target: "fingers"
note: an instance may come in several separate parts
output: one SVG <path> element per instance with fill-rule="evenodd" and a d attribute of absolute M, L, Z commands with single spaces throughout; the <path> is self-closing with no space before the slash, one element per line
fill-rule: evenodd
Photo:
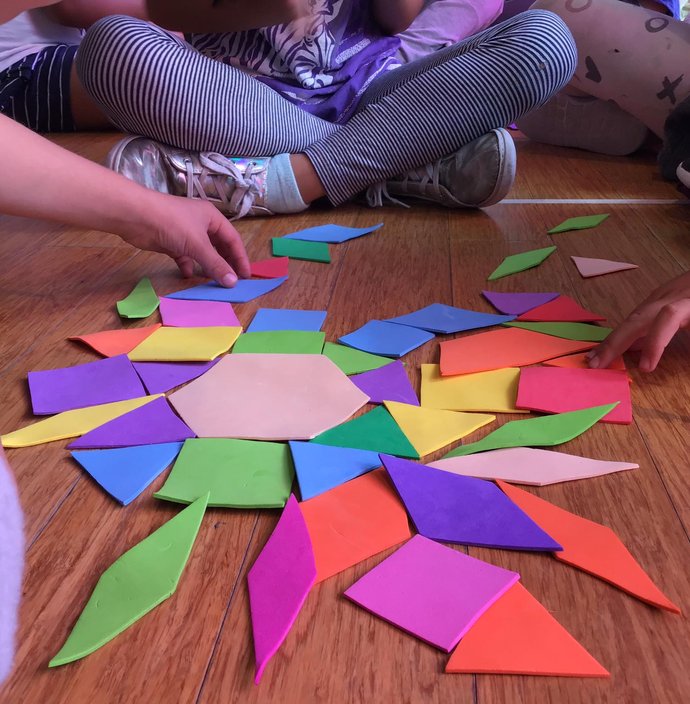
<path fill-rule="evenodd" d="M 176 263 L 178 266 L 183 277 L 188 279 L 194 275 L 194 260 L 189 257 L 185 256 L 181 256 L 175 258 Z"/>
<path fill-rule="evenodd" d="M 665 349 L 678 330 L 690 322 L 690 301 L 685 301 L 667 304 L 660 310 L 652 324 L 644 342 L 640 363 L 640 370 L 651 373 L 656 368 Z"/>
<path fill-rule="evenodd" d="M 209 235 L 216 249 L 225 260 L 233 266 L 240 278 L 248 278 L 250 275 L 250 262 L 240 235 L 231 223 L 217 211 L 214 208 L 213 219 L 209 226 Z"/>
<path fill-rule="evenodd" d="M 237 282 L 237 276 L 235 272 L 226 260 L 219 253 L 211 243 L 208 237 L 203 237 L 199 241 L 195 241 L 190 247 L 190 255 L 201 267 L 205 275 L 213 279 L 223 286 L 228 287 L 233 287 Z"/>
<path fill-rule="evenodd" d="M 621 355 L 626 351 L 641 337 L 645 336 L 648 325 L 648 318 L 640 313 L 634 312 L 615 330 L 610 334 L 602 344 L 588 353 L 589 364 L 590 368 L 607 368 L 615 358 Z"/>

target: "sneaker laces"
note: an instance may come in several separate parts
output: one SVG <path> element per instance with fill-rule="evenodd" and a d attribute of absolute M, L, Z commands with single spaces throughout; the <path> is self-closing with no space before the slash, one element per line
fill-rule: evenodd
<path fill-rule="evenodd" d="M 403 175 L 393 179 L 397 187 L 405 194 L 409 182 L 423 187 L 432 184 L 435 190 L 439 190 L 440 174 L 440 159 L 432 163 L 409 171 Z M 367 202 L 370 207 L 379 207 L 383 206 L 384 202 L 408 208 L 412 207 L 391 195 L 388 190 L 387 182 L 379 182 L 369 187 L 366 192 L 366 196 Z"/>

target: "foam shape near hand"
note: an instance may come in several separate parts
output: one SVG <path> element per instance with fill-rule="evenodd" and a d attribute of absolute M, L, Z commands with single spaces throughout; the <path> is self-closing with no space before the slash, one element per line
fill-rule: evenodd
<path fill-rule="evenodd" d="M 519 575 L 466 555 L 458 551 L 417 535 L 346 590 L 345 596 L 370 612 L 443 651 L 450 652 L 484 612 L 518 581 Z"/>
<path fill-rule="evenodd" d="M 351 377 L 351 381 L 366 394 L 370 397 L 370 403 L 382 403 L 386 400 L 397 401 L 418 406 L 419 402 L 411 384 L 403 363 L 397 360 L 386 366 L 356 375 Z"/>
<path fill-rule="evenodd" d="M 521 484 L 539 486 L 600 476 L 616 472 L 639 468 L 638 463 L 602 461 L 554 451 L 523 447 L 515 447 L 490 451 L 464 456 L 451 457 L 432 462 L 428 466 L 456 474 L 490 480 L 501 480 Z"/>
<path fill-rule="evenodd" d="M 446 341 L 440 343 L 440 371 L 443 376 L 467 374 L 506 368 L 526 366 L 564 355 L 589 350 L 596 345 L 592 342 L 574 341 L 512 327 L 503 329 L 485 332 Z"/>
<path fill-rule="evenodd" d="M 508 368 L 476 373 L 442 377 L 438 365 L 424 363 L 421 367 L 421 391 L 422 407 L 454 411 L 504 413 L 522 413 L 527 412 L 515 408 L 520 370 L 519 368 Z"/>
<path fill-rule="evenodd" d="M 290 441 L 289 444 L 300 489 L 300 493 L 303 501 L 314 497 L 381 466 L 381 462 L 378 453 L 370 451 L 322 445 L 312 442 Z"/>
<path fill-rule="evenodd" d="M 182 363 L 152 362 L 134 363 L 133 366 L 150 394 L 166 392 L 201 376 L 215 365 L 218 360 L 196 363 L 192 362 Z"/>
<path fill-rule="evenodd" d="M 277 257 L 280 256 L 286 256 L 293 259 L 326 263 L 330 263 L 331 259 L 328 244 L 319 242 L 314 242 L 291 239 L 287 239 L 283 238 L 272 238 L 272 254 Z"/>
<path fill-rule="evenodd" d="M 214 282 L 203 284 L 184 290 L 168 294 L 166 298 L 189 300 L 198 300 L 217 301 L 231 303 L 245 303 L 253 300 L 274 290 L 283 284 L 288 279 L 287 275 L 277 278 L 262 280 L 240 279 L 233 288 L 225 288 Z"/>
<path fill-rule="evenodd" d="M 482 295 L 498 310 L 502 313 L 509 315 L 520 315 L 526 312 L 557 298 L 559 294 L 555 292 L 543 293 L 507 293 L 488 291 L 482 291 Z"/>
<path fill-rule="evenodd" d="M 573 514 L 522 489 L 499 481 L 498 486 L 539 525 L 563 545 L 563 551 L 555 554 L 558 559 L 605 581 L 649 604 L 679 614 L 681 610 L 659 590 L 618 537 L 610 528 Z"/>
<path fill-rule="evenodd" d="M 570 677 L 609 677 L 609 672 L 585 650 L 520 583 L 516 583 L 484 613 L 460 642 L 447 663 L 445 671 L 451 673 L 536 675 Z"/>
<path fill-rule="evenodd" d="M 547 366 L 581 369 L 589 369 L 589 362 L 586 353 L 575 354 L 544 361 L 543 364 Z M 622 357 L 616 357 L 610 364 L 608 368 L 613 370 L 626 371 L 625 363 Z"/>
<path fill-rule="evenodd" d="M 67 339 L 80 342 L 87 345 L 97 352 L 105 357 L 113 357 L 128 353 L 142 342 L 160 327 L 160 323 L 148 327 L 110 330 L 78 336 L 72 336 Z"/>
<path fill-rule="evenodd" d="M 330 577 L 408 539 L 411 535 L 407 515 L 384 470 L 375 470 L 299 504 L 312 541 L 317 571 L 317 583 Z"/>
<path fill-rule="evenodd" d="M 283 277 L 287 278 L 289 269 L 289 257 L 273 257 L 255 262 L 250 265 L 251 275 L 253 277 L 269 279 L 279 278 Z"/>
<path fill-rule="evenodd" d="M 158 605 L 174 594 L 193 547 L 206 507 L 206 496 L 179 513 L 153 533 L 125 553 L 102 574 L 90 598 L 63 647 L 49 663 L 49 667 L 60 666 L 83 658 L 100 648 L 125 630 Z"/>
<path fill-rule="evenodd" d="M 145 390 L 126 354 L 76 366 L 49 370 L 28 372 L 28 382 L 34 415 L 47 415 L 97 405 L 141 397 L 146 395 Z"/>
<path fill-rule="evenodd" d="M 222 358 L 210 371 L 170 396 L 171 404 L 199 437 L 225 437 L 245 439 L 270 440 L 310 439 L 348 419 L 369 400 L 329 359 L 322 355 L 233 354 Z"/>
<path fill-rule="evenodd" d="M 92 430 L 70 444 L 68 449 L 84 449 L 156 444 L 183 441 L 195 435 L 173 412 L 165 398 L 158 398 L 150 403 L 122 415 Z"/>
<path fill-rule="evenodd" d="M 559 297 L 543 305 L 533 309 L 517 317 L 519 321 L 536 322 L 587 322 L 602 321 L 606 319 L 599 314 L 593 313 L 583 308 L 580 304 L 569 296 L 561 295 Z"/>
<path fill-rule="evenodd" d="M 284 330 L 279 331 L 251 332 L 240 335 L 233 348 L 233 354 L 259 353 L 282 354 L 311 354 L 320 355 L 323 349 L 325 338 L 325 333 L 319 332 Z"/>
<path fill-rule="evenodd" d="M 522 370 L 520 379 L 517 400 L 517 404 L 520 408 L 547 413 L 560 413 L 618 402 L 611 412 L 602 418 L 602 422 L 628 424 L 632 423 L 632 404 L 629 379 L 626 372 L 607 369 L 576 369 L 549 367 L 532 367 Z"/>
<path fill-rule="evenodd" d="M 84 434 L 132 410 L 143 406 L 160 397 L 160 395 L 153 395 L 140 398 L 112 403 L 64 412 L 7 434 L 0 436 L 0 440 L 3 446 L 8 448 L 25 447 L 76 437 Z"/>
<path fill-rule="evenodd" d="M 309 228 L 286 235 L 281 239 L 293 239 L 312 242 L 318 242 L 338 244 L 374 232 L 382 227 L 384 223 L 380 223 L 364 228 L 357 228 L 349 227 L 333 224 L 328 224 Z"/>
<path fill-rule="evenodd" d="M 178 459 L 162 488 L 155 494 L 155 498 L 180 503 L 191 503 L 201 496 L 209 493 L 208 505 L 216 507 L 245 508 L 282 508 L 289 497 L 294 474 L 289 450 L 285 444 L 228 439 L 191 439 L 186 441 Z"/>
<path fill-rule="evenodd" d="M 118 301 L 116 305 L 119 315 L 124 318 L 135 319 L 145 318 L 152 314 L 159 306 L 159 300 L 149 278 L 145 277 L 139 281 L 135 287 L 125 299 Z"/>
<path fill-rule="evenodd" d="M 273 532 L 248 573 L 247 578 L 256 664 L 255 684 L 259 684 L 266 666 L 287 636 L 301 609 L 316 579 L 316 570 L 311 540 L 299 506 L 294 496 L 290 496 L 283 512 Z"/>
<path fill-rule="evenodd" d="M 325 342 L 323 354 L 339 367 L 346 375 L 353 375 L 380 368 L 384 366 L 392 363 L 390 359 L 351 348 L 344 345 L 329 342 Z"/>
<path fill-rule="evenodd" d="M 440 334 L 449 334 L 492 326 L 513 320 L 514 316 L 492 314 L 474 311 L 437 303 L 428 306 L 412 313 L 388 319 L 384 322 L 396 323 L 409 326 Z"/>
<path fill-rule="evenodd" d="M 446 457 L 460 456 L 497 449 L 528 446 L 553 446 L 568 442 L 586 431 L 614 409 L 615 403 L 606 405 L 565 413 L 508 422 L 479 441 L 459 447 L 448 453 Z"/>
<path fill-rule="evenodd" d="M 230 304 L 216 301 L 191 301 L 162 297 L 160 301 L 160 314 L 165 326 L 193 328 L 198 327 L 241 327 L 240 322 Z"/>
<path fill-rule="evenodd" d="M 609 217 L 609 214 L 602 214 L 598 215 L 584 216 L 575 217 L 567 219 L 557 226 L 547 231 L 550 234 L 554 234 L 577 230 L 590 229 L 596 227 Z"/>
<path fill-rule="evenodd" d="M 71 452 L 72 456 L 93 478 L 101 487 L 115 499 L 126 506 L 136 498 L 174 461 L 183 446 L 181 442 L 100 450 L 79 451 Z"/>
<path fill-rule="evenodd" d="M 539 266 L 556 250 L 555 246 L 532 250 L 506 257 L 500 265 L 489 275 L 488 280 L 495 280 Z"/>
<path fill-rule="evenodd" d="M 602 259 L 571 256 L 571 258 L 575 264 L 580 274 L 584 278 L 589 278 L 617 272 L 640 268 L 636 265 L 631 263 L 620 262 Z"/>
<path fill-rule="evenodd" d="M 561 546 L 500 491 L 492 482 L 442 471 L 398 458 L 382 455 L 381 458 L 418 532 L 422 535 L 433 540 L 477 546 L 516 550 L 545 551 L 561 550 Z"/>
<path fill-rule="evenodd" d="M 230 349 L 242 332 L 242 327 L 200 327 L 192 328 L 162 327 L 129 353 L 129 358 L 136 362 L 162 362 L 166 361 L 175 362 L 204 362 L 213 360 Z"/>
<path fill-rule="evenodd" d="M 412 458 L 419 458 L 419 454 L 385 407 L 380 406 L 370 411 L 319 435 L 313 440 L 317 443 L 339 447 L 352 448 Z"/>
<path fill-rule="evenodd" d="M 326 318 L 327 311 L 259 308 L 247 330 L 248 333 L 274 331 L 298 331 L 319 332 Z"/>
<path fill-rule="evenodd" d="M 495 416 L 487 414 L 466 413 L 426 408 L 397 402 L 386 401 L 385 406 L 393 418 L 420 456 L 424 456 L 468 435 L 487 424 L 495 421 Z"/>
<path fill-rule="evenodd" d="M 516 321 L 507 323 L 506 325 L 560 338 L 575 341 L 601 342 L 612 332 L 611 328 L 583 323 L 571 322 L 519 322 Z"/>
<path fill-rule="evenodd" d="M 419 329 L 373 319 L 357 330 L 339 338 L 340 343 L 373 354 L 389 357 L 398 358 L 419 347 L 434 338 L 434 334 Z"/>

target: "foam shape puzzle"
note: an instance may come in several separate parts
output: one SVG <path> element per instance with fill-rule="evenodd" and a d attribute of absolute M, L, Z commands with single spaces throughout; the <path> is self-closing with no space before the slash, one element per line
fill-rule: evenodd
<path fill-rule="evenodd" d="M 386 401 L 385 406 L 397 424 L 420 456 L 425 456 L 472 433 L 495 420 L 495 416 L 490 414 L 468 413 L 434 409 L 390 401 Z"/>
<path fill-rule="evenodd" d="M 281 238 L 272 238 L 272 254 L 277 257 L 284 256 L 294 259 L 326 263 L 331 263 L 331 258 L 329 248 L 326 243 Z"/>
<path fill-rule="evenodd" d="M 230 349 L 242 332 L 242 327 L 219 327 L 162 327 L 156 331 L 129 353 L 129 358 L 136 362 L 204 362 L 213 360 Z"/>
<path fill-rule="evenodd" d="M 289 257 L 272 257 L 255 262 L 250 265 L 251 276 L 259 278 L 271 279 L 283 277 L 287 278 L 289 270 Z"/>
<path fill-rule="evenodd" d="M 544 361 L 544 365 L 556 367 L 582 369 L 590 369 L 586 353 L 579 353 Z M 625 363 L 622 357 L 616 357 L 607 368 L 620 371 L 626 371 Z"/>
<path fill-rule="evenodd" d="M 480 479 L 454 474 L 382 454 L 381 458 L 419 534 L 434 540 L 475 546 L 517 550 L 540 551 L 551 551 L 562 550 L 561 546 L 546 533 L 491 482 Z"/>
<path fill-rule="evenodd" d="M 191 301 L 180 299 L 171 299 L 163 297 L 160 301 L 160 314 L 165 326 L 194 328 L 199 327 L 241 327 L 240 322 L 230 304 L 216 301 Z"/>
<path fill-rule="evenodd" d="M 97 650 L 121 633 L 161 603 L 174 594 L 191 552 L 206 509 L 206 497 L 203 497 L 179 513 L 142 541 L 126 552 L 101 575 L 91 596 L 64 645 L 49 663 L 49 667 L 60 666 L 83 658 Z"/>
<path fill-rule="evenodd" d="M 560 224 L 548 231 L 549 234 L 554 234 L 577 230 L 591 229 L 598 226 L 609 217 L 609 214 L 598 214 L 600 215 L 583 216 L 575 217 L 567 219 Z"/>
<path fill-rule="evenodd" d="M 504 413 L 520 413 L 527 412 L 515 408 L 520 370 L 512 367 L 477 373 L 443 377 L 437 364 L 422 364 L 421 369 L 421 407 L 454 411 Z"/>
<path fill-rule="evenodd" d="M 176 458 L 182 447 L 182 442 L 168 443 L 101 450 L 73 451 L 71 455 L 105 491 L 122 504 L 126 506 L 141 494 Z"/>
<path fill-rule="evenodd" d="M 627 270 L 638 269 L 637 265 L 630 263 L 614 261 L 602 259 L 570 256 L 576 266 L 580 274 L 584 278 L 589 278 Z"/>
<path fill-rule="evenodd" d="M 437 303 L 408 314 L 389 319 L 385 321 L 409 326 L 440 334 L 450 334 L 470 330 L 488 327 L 513 320 L 514 316 L 493 314 L 474 311 Z"/>
<path fill-rule="evenodd" d="M 503 261 L 488 277 L 490 281 L 495 280 L 539 266 L 556 250 L 556 246 L 552 246 L 508 256 Z"/>
<path fill-rule="evenodd" d="M 287 636 L 316 580 L 316 569 L 311 541 L 301 510 L 294 496 L 290 496 L 283 512 L 273 532 L 248 573 L 247 579 L 256 665 L 255 685 L 259 683 L 266 666 Z"/>
<path fill-rule="evenodd" d="M 284 506 L 289 496 L 294 475 L 290 453 L 286 444 L 230 439 L 191 439 L 186 441 L 182 450 L 164 485 L 154 496 L 159 499 L 180 503 L 191 503 L 201 496 L 209 493 L 208 505 L 216 507 L 245 508 L 279 508 Z"/>
<path fill-rule="evenodd" d="M 165 398 L 159 398 L 141 407 L 137 408 L 95 428 L 70 444 L 68 449 L 81 449 L 119 447 L 154 444 L 183 441 L 195 435 L 173 412 Z"/>
<path fill-rule="evenodd" d="M 440 343 L 440 372 L 442 376 L 468 374 L 505 368 L 526 366 L 564 355 L 588 350 L 594 347 L 595 343 L 587 341 L 568 340 L 515 327 L 511 327 L 476 334 L 446 341 Z"/>
<path fill-rule="evenodd" d="M 381 462 L 378 453 L 370 451 L 323 445 L 311 442 L 291 441 L 289 444 L 300 489 L 300 493 L 303 501 L 314 497 L 381 466 Z"/>
<path fill-rule="evenodd" d="M 170 401 L 180 415 L 199 437 L 224 437 L 263 440 L 308 440 L 344 422 L 369 400 L 329 359 L 322 355 L 237 354 L 223 357 L 211 370 L 170 396 Z M 242 402 L 229 403 L 228 399 L 242 399 Z"/>
<path fill-rule="evenodd" d="M 370 472 L 332 489 L 300 504 L 312 542 L 317 570 L 317 584 L 375 555 L 408 539 L 411 535 L 406 512 L 383 469 Z"/>
<path fill-rule="evenodd" d="M 553 446 L 565 443 L 582 434 L 614 409 L 615 403 L 607 405 L 552 415 L 508 422 L 479 441 L 459 447 L 448 453 L 446 457 L 460 456 L 488 450 L 528 446 Z"/>
<path fill-rule="evenodd" d="M 156 330 L 161 327 L 160 323 L 148 327 L 110 330 L 78 336 L 73 336 L 67 339 L 74 341 L 82 342 L 105 357 L 112 357 L 128 353 L 142 342 Z"/>
<path fill-rule="evenodd" d="M 398 358 L 419 347 L 434 338 L 434 334 L 419 329 L 378 320 L 372 320 L 353 332 L 339 338 L 339 342 L 350 347 L 373 354 L 388 357 Z"/>
<path fill-rule="evenodd" d="M 446 652 L 450 652 L 484 612 L 518 581 L 519 575 L 474 558 L 421 536 L 417 535 L 361 578 L 345 591 L 345 596 L 367 610 L 412 635 Z"/>
<path fill-rule="evenodd" d="M 505 324 L 510 326 L 574 341 L 602 342 L 613 330 L 607 327 L 575 322 L 523 322 L 514 321 Z"/>
<path fill-rule="evenodd" d="M 508 293 L 489 291 L 482 291 L 482 295 L 498 310 L 502 313 L 509 315 L 520 315 L 526 312 L 551 301 L 559 296 L 558 292 L 538 293 Z"/>
<path fill-rule="evenodd" d="M 28 383 L 34 415 L 46 415 L 145 396 L 146 392 L 130 361 L 125 354 L 84 364 L 63 368 L 28 372 Z"/>
<path fill-rule="evenodd" d="M 533 309 L 517 317 L 519 321 L 538 322 L 592 322 L 605 320 L 606 318 L 596 313 L 593 313 L 585 309 L 576 301 L 570 297 L 565 295 L 560 295 L 559 297 L 543 305 Z"/>
<path fill-rule="evenodd" d="M 649 604 L 679 614 L 681 610 L 660 591 L 618 537 L 610 528 L 571 513 L 522 489 L 499 481 L 498 486 L 538 524 L 563 545 L 563 551 L 555 554 L 558 559 L 605 581 Z"/>
<path fill-rule="evenodd" d="M 380 406 L 347 422 L 316 436 L 315 442 L 320 444 L 365 450 L 411 458 L 419 458 L 419 454 L 385 407 Z"/>
<path fill-rule="evenodd" d="M 353 375 L 380 368 L 384 366 L 392 363 L 389 358 L 383 357 L 365 352 L 342 345 L 330 342 L 326 342 L 323 350 L 323 354 L 339 367 L 346 375 Z"/>
<path fill-rule="evenodd" d="M 319 332 L 326 318 L 327 311 L 259 308 L 247 330 L 247 333 L 273 331 L 304 331 Z"/>
<path fill-rule="evenodd" d="M 137 319 L 145 318 L 151 315 L 159 306 L 159 300 L 149 278 L 145 277 L 139 281 L 135 287 L 125 299 L 118 301 L 116 305 L 119 315 L 124 318 Z"/>
<path fill-rule="evenodd" d="M 274 290 L 283 284 L 288 279 L 287 275 L 276 278 L 263 280 L 243 279 L 239 280 L 233 288 L 225 288 L 214 282 L 203 284 L 173 293 L 167 294 L 166 298 L 189 300 L 198 300 L 217 301 L 231 303 L 245 303 L 253 300 Z"/>
<path fill-rule="evenodd" d="M 450 657 L 445 669 L 446 673 L 503 674 L 606 678 L 610 676 L 607 670 L 586 651 L 520 583 L 516 583 L 484 613 L 460 642 Z"/>
<path fill-rule="evenodd" d="M 465 456 L 449 457 L 430 463 L 430 467 L 460 475 L 490 480 L 501 480 L 514 483 L 536 486 L 540 486 L 601 476 L 617 472 L 639 468 L 638 464 L 626 462 L 602 461 L 555 451 L 524 447 L 514 447 L 489 451 Z"/>
<path fill-rule="evenodd" d="M 311 354 L 320 355 L 323 349 L 325 338 L 325 333 L 319 332 L 284 330 L 276 331 L 250 332 L 240 335 L 233 348 L 233 354 L 260 353 L 283 354 Z"/>
<path fill-rule="evenodd" d="M 0 436 L 0 440 L 5 448 L 27 447 L 80 436 L 132 410 L 145 405 L 160 397 L 160 395 L 154 395 L 96 406 L 61 413 L 7 434 Z"/>
<path fill-rule="evenodd" d="M 517 400 L 517 404 L 520 408 L 549 413 L 560 413 L 618 402 L 611 412 L 602 418 L 602 422 L 628 424 L 632 423 L 632 404 L 629 379 L 626 372 L 607 369 L 576 369 L 549 367 L 532 367 L 522 370 L 520 379 Z"/>
<path fill-rule="evenodd" d="M 403 363 L 397 360 L 385 366 L 376 369 L 352 376 L 351 381 L 366 394 L 370 397 L 370 403 L 382 403 L 386 400 L 397 401 L 413 405 L 419 405 L 419 401 L 413 389 Z"/>
<path fill-rule="evenodd" d="M 134 363 L 134 368 L 150 394 L 164 393 L 170 390 L 197 378 L 213 367 L 217 360 L 196 363 L 192 362 L 184 363 L 150 362 Z"/>
<path fill-rule="evenodd" d="M 362 228 L 346 227 L 341 225 L 329 224 L 309 228 L 293 233 L 284 236 L 283 239 L 293 239 L 305 241 L 337 244 L 372 233 L 382 227 L 383 223 Z"/>

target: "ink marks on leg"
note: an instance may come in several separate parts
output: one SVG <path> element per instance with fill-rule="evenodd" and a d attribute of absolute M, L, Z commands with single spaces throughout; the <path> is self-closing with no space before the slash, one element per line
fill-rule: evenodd
<path fill-rule="evenodd" d="M 585 58 L 585 65 L 587 69 L 587 73 L 585 74 L 585 78 L 599 84 L 602 80 L 602 76 L 596 64 L 590 55 Z"/>
<path fill-rule="evenodd" d="M 671 105 L 675 105 L 677 101 L 676 94 L 675 95 L 676 90 L 683 80 L 685 74 L 681 74 L 678 78 L 673 81 L 670 81 L 669 77 L 665 76 L 663 80 L 663 89 L 656 94 L 659 100 L 670 99 Z"/>
<path fill-rule="evenodd" d="M 650 33 L 657 33 L 664 30 L 670 24 L 670 20 L 668 18 L 657 16 L 648 19 L 645 23 L 645 29 Z"/>
<path fill-rule="evenodd" d="M 566 10 L 574 13 L 578 13 L 587 10 L 592 4 L 593 0 L 566 0 L 565 6 Z"/>

